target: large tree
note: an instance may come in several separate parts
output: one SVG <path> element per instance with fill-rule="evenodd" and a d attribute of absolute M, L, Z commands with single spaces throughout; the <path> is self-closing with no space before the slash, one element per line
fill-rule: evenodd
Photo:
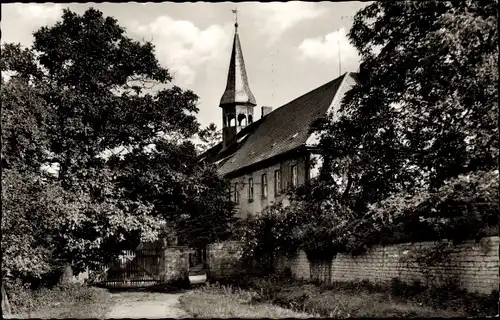
<path fill-rule="evenodd" d="M 30 211 L 45 221 L 56 215 L 58 220 L 51 232 L 37 232 L 37 236 L 49 238 L 51 242 L 41 248 L 51 252 L 50 259 L 80 267 L 96 264 L 113 256 L 123 246 L 156 238 L 164 222 L 170 219 L 175 222 L 186 203 L 202 180 L 187 179 L 188 175 L 201 174 L 205 168 L 197 166 L 194 145 L 175 141 L 191 138 L 198 130 L 199 125 L 194 115 L 197 111 L 197 97 L 194 93 L 169 84 L 171 80 L 170 73 L 157 62 L 151 42 L 140 43 L 126 36 L 124 28 L 120 27 L 115 19 L 103 16 L 98 10 L 89 9 L 82 16 L 65 9 L 61 20 L 51 27 L 43 27 L 34 33 L 34 44 L 29 48 L 22 49 L 19 45 L 7 44 L 2 47 L 1 68 L 13 75 L 2 88 L 2 100 L 6 114 L 2 113 L 2 148 L 2 162 L 5 170 L 11 170 L 10 193 L 2 193 L 2 197 L 10 201 L 1 204 L 9 216 L 2 225 L 14 238 L 2 237 L 2 250 L 16 243 L 15 235 L 22 238 L 24 230 L 21 222 L 36 221 L 24 216 Z M 38 193 L 23 191 L 15 181 L 23 181 L 30 184 L 38 182 Z M 26 197 L 36 198 L 37 193 L 47 195 L 37 203 Z M 53 174 L 47 174 L 39 169 L 51 165 Z M 26 167 L 30 168 L 31 178 L 21 173 Z M 29 230 L 37 228 L 34 222 L 25 230 Z M 3 258 L 14 259 L 15 251 L 12 256 Z M 33 209 L 33 204 L 41 206 Z"/>
<path fill-rule="evenodd" d="M 1 96 L 2 100 L 2 258 L 2 272 L 7 276 L 29 278 L 33 279 L 51 271 L 52 266 L 56 264 L 55 252 L 57 247 L 55 238 L 61 235 L 63 224 L 67 215 L 74 213 L 70 203 L 75 204 L 69 195 L 64 193 L 56 181 L 52 181 L 49 173 L 44 170 L 44 161 L 47 155 L 48 141 L 46 134 L 47 129 L 45 119 L 49 116 L 47 108 L 40 97 L 41 91 L 31 85 L 26 80 L 15 76 L 6 82 L 2 74 Z M 19 52 L 18 58 L 27 58 L 23 53 Z M 64 196 L 68 197 L 64 204 L 60 201 Z"/>
<path fill-rule="evenodd" d="M 404 190 L 412 193 L 420 188 L 436 191 L 447 180 L 469 172 L 496 169 L 498 160 L 498 50 L 497 1 L 459 1 L 385 2 L 381 1 L 369 5 L 356 14 L 349 38 L 361 54 L 363 62 L 359 75 L 360 84 L 348 93 L 341 108 L 342 116 L 337 119 L 324 122 L 319 127 L 324 134 L 320 144 L 330 169 L 343 175 L 343 194 L 361 208 L 368 203 L 379 201 L 392 193 Z"/>
<path fill-rule="evenodd" d="M 347 93 L 340 109 L 340 113 L 318 121 L 312 128 L 322 133 L 320 147 L 324 162 L 322 174 L 316 183 L 327 191 L 321 200 L 339 204 L 349 210 L 337 210 L 330 214 L 341 215 L 345 212 L 344 220 L 349 222 L 342 233 L 345 242 L 354 251 L 357 244 L 374 243 L 381 240 L 410 241 L 441 237 L 461 239 L 484 235 L 486 226 L 498 223 L 498 190 L 493 182 L 498 183 L 498 23 L 497 1 L 379 1 L 366 6 L 355 15 L 349 38 L 361 55 L 362 63 L 358 74 L 359 84 Z"/>
<path fill-rule="evenodd" d="M 201 249 L 211 242 L 227 239 L 235 221 L 233 209 L 234 205 L 229 197 L 229 187 L 228 182 L 220 178 L 214 165 L 198 162 L 198 154 L 194 144 L 187 140 L 174 142 L 162 139 L 157 142 L 154 147 L 146 153 L 130 153 L 121 157 L 115 156 L 110 158 L 109 163 L 119 175 L 117 181 L 124 191 L 126 199 L 133 199 L 138 202 L 151 204 L 151 216 L 161 216 L 176 231 L 178 240 L 182 244 Z"/>

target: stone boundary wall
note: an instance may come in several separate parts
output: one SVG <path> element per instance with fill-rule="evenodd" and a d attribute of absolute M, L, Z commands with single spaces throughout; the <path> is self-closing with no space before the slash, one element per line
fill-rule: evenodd
<path fill-rule="evenodd" d="M 484 237 L 480 242 L 468 241 L 452 247 L 442 255 L 443 261 L 436 261 L 430 265 L 416 262 L 416 258 L 422 256 L 427 249 L 431 249 L 436 246 L 437 242 L 429 242 L 409 243 L 385 246 L 375 246 L 364 254 L 353 257 L 347 254 L 339 254 L 334 257 L 331 262 L 311 263 L 303 251 L 299 251 L 293 258 L 279 257 L 275 265 L 276 272 L 282 272 L 288 268 L 293 278 L 329 283 L 339 281 L 357 281 L 366 280 L 377 283 L 391 281 L 394 277 L 408 283 L 418 279 L 423 285 L 432 284 L 440 284 L 447 280 L 454 280 L 460 287 L 469 291 L 487 294 L 499 289 L 499 270 L 500 266 L 499 251 L 500 240 L 498 236 Z M 237 277 L 241 274 L 242 268 L 240 261 L 239 243 L 233 241 L 207 245 L 207 259 L 209 270 L 209 278 L 218 279 Z"/>
<path fill-rule="evenodd" d="M 329 263 L 310 263 L 303 251 L 299 251 L 294 258 L 279 257 L 275 267 L 278 272 L 289 269 L 293 278 L 329 283 L 337 281 L 355 281 L 368 280 L 374 282 L 385 282 L 395 278 L 408 283 L 418 279 L 422 284 L 441 283 L 447 279 L 454 280 L 460 287 L 469 291 L 487 294 L 499 289 L 499 248 L 500 240 L 498 236 L 484 237 L 480 242 L 469 241 L 452 247 L 447 255 L 443 254 L 443 261 L 438 261 L 425 267 L 416 262 L 416 257 L 422 256 L 426 249 L 431 249 L 436 246 L 436 242 L 427 242 L 411 243 L 374 247 L 364 254 L 353 257 L 347 254 L 339 254 Z"/>

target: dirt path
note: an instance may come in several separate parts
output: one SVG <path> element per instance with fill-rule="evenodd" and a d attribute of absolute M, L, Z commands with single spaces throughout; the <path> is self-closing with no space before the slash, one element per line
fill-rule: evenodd
<path fill-rule="evenodd" d="M 110 312 L 107 314 L 106 318 L 147 318 L 151 319 L 158 318 L 178 318 L 187 317 L 187 314 L 179 307 L 179 298 L 183 293 L 164 293 L 142 292 L 121 292 L 119 293 L 114 293 L 113 296 L 114 305 Z"/>

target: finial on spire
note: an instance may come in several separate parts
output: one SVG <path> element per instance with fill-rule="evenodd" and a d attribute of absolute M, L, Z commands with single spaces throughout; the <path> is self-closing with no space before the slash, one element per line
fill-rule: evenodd
<path fill-rule="evenodd" d="M 233 9 L 232 8 L 232 13 L 236 14 L 235 15 L 235 24 L 234 24 L 236 32 L 237 32 L 238 24 L 238 12 L 237 8 Z"/>

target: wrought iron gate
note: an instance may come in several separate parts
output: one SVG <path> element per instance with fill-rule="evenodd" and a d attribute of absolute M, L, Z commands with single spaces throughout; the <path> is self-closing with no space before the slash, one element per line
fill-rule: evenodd
<path fill-rule="evenodd" d="M 92 282 L 97 285 L 112 288 L 137 288 L 153 286 L 159 284 L 160 258 L 160 250 L 141 250 L 134 252 L 125 250 L 118 260 L 108 265 L 92 279 Z"/>

